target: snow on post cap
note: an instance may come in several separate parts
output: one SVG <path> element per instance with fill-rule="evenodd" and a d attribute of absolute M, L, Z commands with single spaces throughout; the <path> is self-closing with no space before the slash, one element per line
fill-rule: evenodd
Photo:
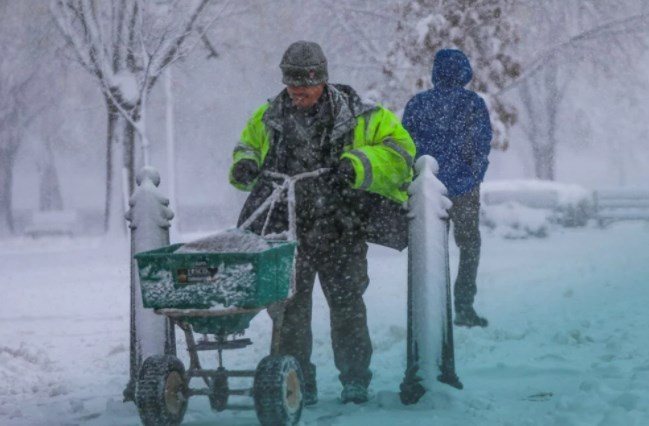
<path fill-rule="evenodd" d="M 142 185 L 145 180 L 149 180 L 157 187 L 160 183 L 160 175 L 158 171 L 154 168 L 150 166 L 145 166 L 137 173 L 136 177 L 136 181 L 138 185 Z"/>
<path fill-rule="evenodd" d="M 437 175 L 439 170 L 439 166 L 435 158 L 429 155 L 423 155 L 415 162 L 415 168 L 416 174 L 422 174 L 425 169 L 429 169 L 433 174 Z"/>
<path fill-rule="evenodd" d="M 439 167 L 435 158 L 428 155 L 424 155 L 415 162 L 415 178 L 408 188 L 408 192 L 411 196 L 417 193 L 423 193 L 430 194 L 426 196 L 434 196 L 433 193 L 438 193 L 446 196 L 447 192 L 447 189 L 441 181 L 436 177 Z M 450 207 L 450 205 L 444 207 L 446 208 Z M 447 202 L 443 202 L 444 206 Z"/>
<path fill-rule="evenodd" d="M 169 201 L 157 188 L 160 183 L 160 173 L 154 168 L 149 166 L 145 166 L 138 172 L 136 177 L 137 187 L 129 199 L 129 205 L 132 207 L 126 212 L 125 217 L 131 223 L 130 227 L 134 229 L 143 227 L 150 224 L 162 228 L 167 228 L 170 226 L 169 221 L 174 217 L 174 213 L 169 207 Z"/>

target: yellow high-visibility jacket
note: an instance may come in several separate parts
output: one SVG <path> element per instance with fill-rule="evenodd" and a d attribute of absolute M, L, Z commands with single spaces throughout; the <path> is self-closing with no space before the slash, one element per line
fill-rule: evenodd
<path fill-rule="evenodd" d="M 380 195 L 401 204 L 407 200 L 406 186 L 412 181 L 412 167 L 415 154 L 415 146 L 410 136 L 394 113 L 383 106 L 363 103 L 349 86 L 328 84 L 327 89 L 331 96 L 337 97 L 342 105 L 335 118 L 330 137 L 331 141 L 343 138 L 343 152 L 341 158 L 350 160 L 356 173 L 356 178 L 351 188 L 368 191 Z M 242 159 L 253 159 L 262 170 L 272 141 L 281 136 L 282 128 L 279 103 L 283 94 L 259 107 L 248 121 L 233 152 L 233 164 L 230 170 L 230 183 L 242 190 L 251 190 L 255 182 L 245 185 L 235 180 L 232 175 L 232 168 Z"/>

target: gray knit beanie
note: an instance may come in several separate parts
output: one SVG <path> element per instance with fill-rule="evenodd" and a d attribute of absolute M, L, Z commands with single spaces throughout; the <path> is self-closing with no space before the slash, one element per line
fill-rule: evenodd
<path fill-rule="evenodd" d="M 286 85 L 293 86 L 308 86 L 328 82 L 327 60 L 320 46 L 316 42 L 302 41 L 297 41 L 290 45 L 285 52 L 282 58 L 280 65 L 283 76 L 282 82 Z"/>

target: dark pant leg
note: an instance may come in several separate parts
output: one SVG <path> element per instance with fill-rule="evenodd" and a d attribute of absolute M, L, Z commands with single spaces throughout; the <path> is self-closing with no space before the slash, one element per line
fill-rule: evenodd
<path fill-rule="evenodd" d="M 479 225 L 480 199 L 480 187 L 478 186 L 470 192 L 451 199 L 453 205 L 449 211 L 449 215 L 454 227 L 454 239 L 460 251 L 460 256 L 458 272 L 454 287 L 454 300 L 456 311 L 465 306 L 472 306 L 477 289 L 476 282 L 480 256 L 481 240 Z"/>
<path fill-rule="evenodd" d="M 310 361 L 312 350 L 312 328 L 311 324 L 312 314 L 312 294 L 316 271 L 314 267 L 316 260 L 311 254 L 298 250 L 295 268 L 296 274 L 296 292 L 287 302 L 285 306 L 282 326 L 280 335 L 278 351 L 280 355 L 291 355 L 297 359 L 305 376 L 305 383 L 315 385 L 315 367 Z"/>
<path fill-rule="evenodd" d="M 331 336 L 333 348 L 335 364 L 340 373 L 339 377 L 342 384 L 354 383 L 367 387 L 370 382 L 372 374 L 369 368 L 372 353 L 372 349 L 367 322 L 366 308 L 363 299 L 363 294 L 369 283 L 369 278 L 367 272 L 367 244 L 363 242 L 346 244 L 328 253 L 323 262 L 318 264 L 318 272 L 322 288 L 330 309 Z"/>

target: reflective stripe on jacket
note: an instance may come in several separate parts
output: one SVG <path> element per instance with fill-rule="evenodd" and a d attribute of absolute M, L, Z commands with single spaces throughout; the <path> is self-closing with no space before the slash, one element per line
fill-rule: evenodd
<path fill-rule="evenodd" d="M 406 188 L 412 179 L 412 167 L 415 154 L 415 146 L 410 136 L 394 113 L 379 105 L 371 105 L 355 102 L 350 111 L 349 119 L 344 116 L 334 122 L 331 139 L 344 138 L 344 151 L 341 157 L 350 160 L 356 172 L 356 178 L 351 188 L 363 190 L 378 194 L 394 201 L 401 203 L 407 200 Z M 268 153 L 273 135 L 280 128 L 274 128 L 271 121 L 265 117 L 271 106 L 270 102 L 258 108 L 249 120 L 242 133 L 239 142 L 233 152 L 233 166 L 239 161 L 246 159 L 253 159 L 261 168 Z M 233 178 L 231 167 L 230 172 L 230 183 L 239 189 L 249 191 L 254 186 L 254 182 L 246 186 Z M 329 91 L 348 96 L 340 90 L 340 86 L 329 85 Z"/>

